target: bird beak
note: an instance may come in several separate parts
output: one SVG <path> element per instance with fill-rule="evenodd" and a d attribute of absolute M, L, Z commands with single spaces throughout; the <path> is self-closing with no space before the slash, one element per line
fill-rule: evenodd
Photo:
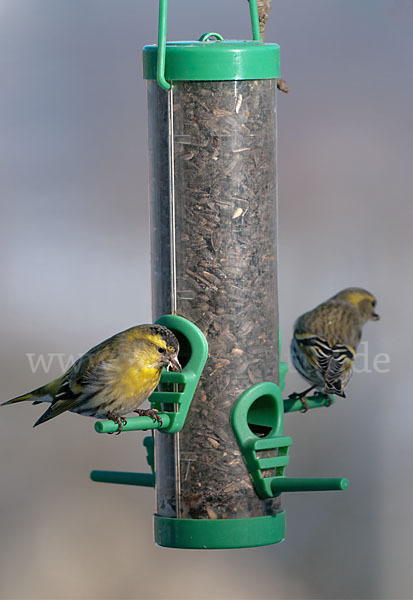
<path fill-rule="evenodd" d="M 182 371 L 182 367 L 179 362 L 177 357 L 175 355 L 174 357 L 169 357 L 168 368 L 170 367 L 172 371 L 176 371 L 180 372 Z"/>
<path fill-rule="evenodd" d="M 373 312 L 372 315 L 372 320 L 376 321 L 379 320 L 380 320 L 380 316 L 376 313 Z"/>

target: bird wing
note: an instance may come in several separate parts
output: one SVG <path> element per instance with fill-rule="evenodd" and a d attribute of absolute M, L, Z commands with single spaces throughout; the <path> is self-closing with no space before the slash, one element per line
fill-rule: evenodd
<path fill-rule="evenodd" d="M 320 373 L 325 383 L 325 392 L 344 396 L 343 390 L 351 377 L 353 364 L 356 352 L 351 346 L 344 344 L 335 344 L 332 348 L 324 338 L 311 334 L 299 333 L 295 333 L 295 338 L 299 346 L 302 353 L 313 368 Z"/>
<path fill-rule="evenodd" d="M 50 406 L 35 423 L 34 427 L 78 406 L 80 402 L 88 400 L 103 389 L 104 385 L 104 381 L 99 381 L 102 362 L 105 360 L 105 352 L 99 352 L 100 345 L 79 358 L 69 369 L 62 378 L 60 385 L 55 394 L 52 402 Z"/>
<path fill-rule="evenodd" d="M 316 335 L 296 332 L 294 336 L 298 344 L 301 351 L 313 368 L 320 372 L 324 378 L 324 376 L 328 369 L 331 357 L 332 357 L 333 351 L 327 341 L 321 337 Z"/>
<path fill-rule="evenodd" d="M 328 367 L 324 375 L 324 379 L 326 384 L 326 390 L 331 393 L 335 393 L 343 396 L 343 390 L 351 376 L 355 355 L 355 350 L 348 345 L 340 344 L 336 344 L 332 350 L 332 355 L 329 362 Z"/>
<path fill-rule="evenodd" d="M 75 407 L 81 394 L 73 392 L 70 387 L 70 383 L 68 379 L 66 379 L 59 388 L 50 406 L 41 416 L 34 425 L 34 427 L 57 416 L 62 413 Z"/>

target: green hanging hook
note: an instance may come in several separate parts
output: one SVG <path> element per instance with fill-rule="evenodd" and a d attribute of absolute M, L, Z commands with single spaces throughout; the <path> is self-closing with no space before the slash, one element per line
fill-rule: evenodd
<path fill-rule="evenodd" d="M 166 90 L 170 90 L 171 84 L 165 79 L 166 53 L 167 16 L 167 0 L 159 0 L 159 7 L 158 30 L 157 72 L 157 81 L 160 87 Z M 260 29 L 257 0 L 249 0 L 251 22 L 254 41 L 262 41 Z M 214 36 L 221 41 L 224 39 L 218 34 L 210 33 L 208 34 L 204 34 L 205 42 L 210 36 Z M 204 41 L 202 37 L 200 41 Z"/>
<path fill-rule="evenodd" d="M 258 9 L 257 0 L 249 0 L 250 10 L 251 22 L 252 26 L 253 40 L 256 41 L 262 41 L 261 34 Z"/>
<path fill-rule="evenodd" d="M 160 0 L 159 7 L 158 32 L 158 43 L 157 66 L 157 82 L 163 89 L 168 90 L 171 88 L 171 84 L 166 81 L 165 76 L 166 43 L 167 19 L 167 0 Z"/>

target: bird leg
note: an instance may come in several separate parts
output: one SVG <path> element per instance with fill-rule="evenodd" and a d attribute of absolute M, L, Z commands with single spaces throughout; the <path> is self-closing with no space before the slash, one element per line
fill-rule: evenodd
<path fill-rule="evenodd" d="M 162 426 L 162 421 L 158 414 L 156 413 L 158 413 L 157 409 L 137 409 L 133 412 L 137 413 L 140 416 L 150 416 L 155 422 L 159 422 Z"/>
<path fill-rule="evenodd" d="M 123 417 L 120 417 L 112 413 L 108 413 L 106 418 L 115 421 L 118 425 L 118 430 L 116 433 L 118 436 L 123 430 L 123 425 L 127 425 L 127 419 Z"/>
<path fill-rule="evenodd" d="M 302 408 L 300 412 L 304 412 L 303 413 L 307 412 L 309 408 L 308 403 L 306 397 L 308 393 L 316 387 L 316 385 L 314 385 L 300 393 L 293 393 L 289 395 L 290 400 L 291 399 L 300 399 L 302 403 Z"/>

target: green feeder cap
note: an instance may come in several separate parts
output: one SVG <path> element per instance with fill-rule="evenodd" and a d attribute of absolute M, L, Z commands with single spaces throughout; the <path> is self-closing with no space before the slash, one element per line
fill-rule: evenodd
<path fill-rule="evenodd" d="M 165 80 L 170 81 L 178 80 L 201 81 L 219 81 L 265 79 L 275 79 L 280 77 L 280 48 L 278 44 L 256 41 L 224 40 L 220 34 L 210 33 L 202 35 L 199 41 L 166 42 L 165 55 Z M 143 74 L 145 79 L 157 79 L 158 45 L 150 45 L 143 48 Z"/>

